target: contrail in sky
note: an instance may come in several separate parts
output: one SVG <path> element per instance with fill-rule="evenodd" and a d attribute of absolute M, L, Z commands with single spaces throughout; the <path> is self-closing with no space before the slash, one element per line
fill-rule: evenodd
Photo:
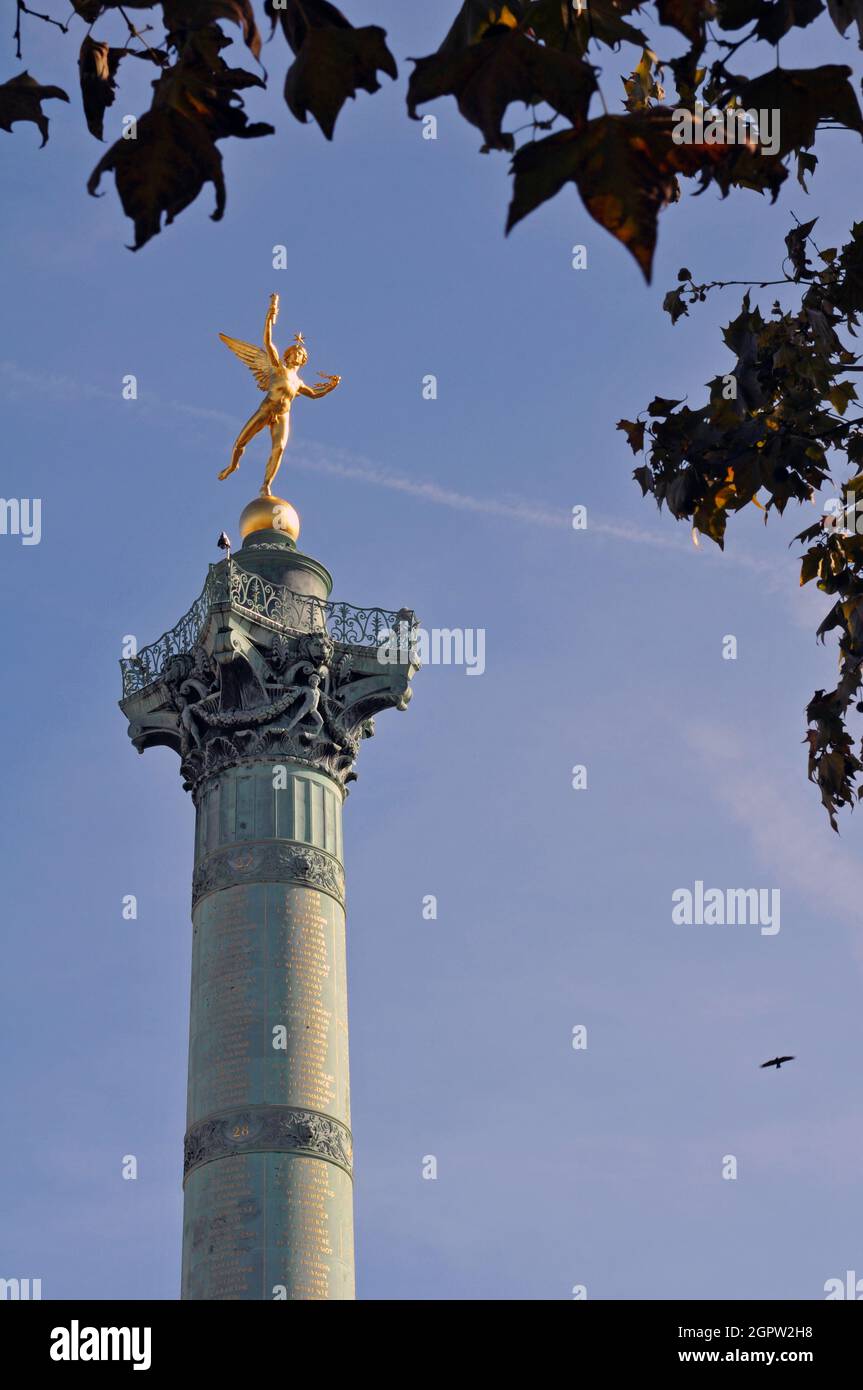
<path fill-rule="evenodd" d="M 290 464 L 302 469 L 397 492 L 434 505 L 558 531 L 572 530 L 571 511 L 508 495 L 501 497 L 477 496 L 390 471 L 347 451 L 308 446 L 291 453 Z M 59 400 L 98 399 L 118 404 L 117 393 L 56 374 L 43 376 L 19 367 L 15 362 L 0 360 L 0 377 L 11 396 L 18 392 L 48 394 Z M 697 558 L 712 552 L 695 548 L 690 537 L 672 531 L 652 530 L 629 523 L 608 522 L 591 515 L 582 534 L 625 543 L 652 547 Z M 237 423 L 235 415 L 222 411 L 159 398 L 149 393 L 138 405 L 151 413 L 173 413 L 224 425 L 233 433 Z M 783 575 L 787 571 L 773 562 L 731 551 L 724 556 L 726 563 L 763 575 Z"/>

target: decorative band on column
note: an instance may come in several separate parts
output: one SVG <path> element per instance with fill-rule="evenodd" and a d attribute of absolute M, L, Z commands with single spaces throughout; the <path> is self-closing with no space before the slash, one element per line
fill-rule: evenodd
<path fill-rule="evenodd" d="M 274 1105 L 235 1110 L 202 1120 L 191 1127 L 184 1141 L 184 1181 L 193 1170 L 209 1161 L 237 1154 L 256 1152 L 279 1152 L 294 1153 L 332 1162 L 352 1177 L 352 1135 L 347 1126 L 328 1115 L 309 1109 Z"/>
<path fill-rule="evenodd" d="M 217 850 L 199 863 L 194 871 L 192 899 L 194 905 L 205 895 L 234 885 L 265 881 L 284 881 L 301 883 L 327 893 L 343 906 L 345 902 L 344 871 L 338 860 L 328 852 L 303 844 L 283 840 L 245 845 L 237 845 Z"/>

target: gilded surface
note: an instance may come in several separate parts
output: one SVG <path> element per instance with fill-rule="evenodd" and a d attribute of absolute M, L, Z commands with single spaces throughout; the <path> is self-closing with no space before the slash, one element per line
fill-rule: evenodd
<path fill-rule="evenodd" d="M 318 372 L 322 380 L 316 387 L 308 386 L 298 374 L 309 358 L 301 334 L 296 334 L 294 342 L 281 357 L 273 341 L 272 332 L 278 316 L 279 295 L 272 294 L 265 322 L 262 348 L 220 333 L 221 339 L 252 372 L 260 389 L 266 393 L 265 399 L 243 427 L 236 439 L 229 464 L 218 476 L 222 480 L 237 470 L 246 446 L 257 433 L 268 428 L 271 436 L 271 446 L 260 496 L 271 497 L 271 485 L 279 469 L 289 437 L 291 405 L 298 394 L 317 400 L 338 387 L 341 377 Z"/>

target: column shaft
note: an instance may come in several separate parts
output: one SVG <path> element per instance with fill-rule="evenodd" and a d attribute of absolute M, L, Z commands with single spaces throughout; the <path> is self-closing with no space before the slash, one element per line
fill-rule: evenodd
<path fill-rule="evenodd" d="M 350 1299 L 354 1297 L 353 1233 L 347 1006 L 341 819 L 343 790 L 336 780 L 303 764 L 260 761 L 229 768 L 203 782 L 198 796 L 193 914 L 193 951 L 187 1121 L 182 1298 L 207 1300 Z"/>

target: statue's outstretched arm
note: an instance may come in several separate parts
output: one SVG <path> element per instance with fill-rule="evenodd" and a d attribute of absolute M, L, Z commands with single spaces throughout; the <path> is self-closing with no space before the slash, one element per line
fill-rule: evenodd
<path fill-rule="evenodd" d="M 325 396 L 334 390 L 339 385 L 341 378 L 337 374 L 329 377 L 317 387 L 311 387 L 302 382 L 299 387 L 299 394 L 314 399 L 320 398 Z"/>
<path fill-rule="evenodd" d="M 279 306 L 279 298 L 278 294 L 271 294 L 270 303 L 265 322 L 263 338 L 264 346 L 272 365 L 277 367 L 281 365 L 279 355 L 273 341 L 272 330 L 277 319 Z"/>

